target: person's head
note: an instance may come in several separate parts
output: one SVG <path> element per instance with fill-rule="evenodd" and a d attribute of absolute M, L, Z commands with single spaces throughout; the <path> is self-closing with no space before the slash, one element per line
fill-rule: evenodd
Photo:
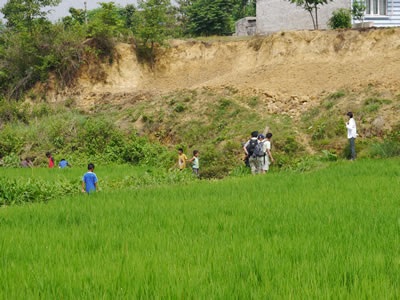
<path fill-rule="evenodd" d="M 353 118 L 353 113 L 352 112 L 348 112 L 347 115 L 349 118 Z"/>
<path fill-rule="evenodd" d="M 89 171 L 93 171 L 95 167 L 93 163 L 89 163 L 88 165 L 88 169 Z"/>
<path fill-rule="evenodd" d="M 267 139 L 271 139 L 273 135 L 271 134 L 273 133 L 267 133 L 266 136 Z"/>
<path fill-rule="evenodd" d="M 181 148 L 179 148 L 178 151 L 179 154 L 182 154 L 183 153 L 183 149 Z"/>
<path fill-rule="evenodd" d="M 197 156 L 196 157 L 199 155 L 199 151 L 198 150 L 194 150 L 193 152 L 193 156 Z"/>
<path fill-rule="evenodd" d="M 47 158 L 51 157 L 51 153 L 50 152 L 46 152 L 46 156 Z"/>
<path fill-rule="evenodd" d="M 62 158 L 61 161 L 65 161 L 65 158 Z"/>
<path fill-rule="evenodd" d="M 265 137 L 263 134 L 259 134 L 258 137 L 258 139 L 262 141 L 263 139 L 264 141 Z"/>
<path fill-rule="evenodd" d="M 251 137 L 253 138 L 257 138 L 258 136 L 258 131 L 254 131 L 251 133 Z"/>

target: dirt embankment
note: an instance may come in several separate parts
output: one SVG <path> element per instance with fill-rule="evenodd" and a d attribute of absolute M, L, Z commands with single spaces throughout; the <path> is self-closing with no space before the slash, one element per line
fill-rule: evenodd
<path fill-rule="evenodd" d="M 132 98 L 145 94 L 161 94 L 183 89 L 195 89 L 204 87 L 217 89 L 224 86 L 232 86 L 245 95 L 262 95 L 266 104 L 266 111 L 270 113 L 284 112 L 295 117 L 318 101 L 321 95 L 343 89 L 355 92 L 370 85 L 384 87 L 385 90 L 394 91 L 400 90 L 400 29 L 373 29 L 362 31 L 351 30 L 343 31 L 302 31 L 277 33 L 272 35 L 239 40 L 207 41 L 172 41 L 169 48 L 158 56 L 155 69 L 151 71 L 148 67 L 138 62 L 132 45 L 122 44 L 117 45 L 118 58 L 113 64 L 89 65 L 83 69 L 75 87 L 62 92 L 50 91 L 50 97 L 55 101 L 73 97 L 80 107 L 89 109 L 105 98 L 114 103 L 121 101 L 127 102 Z"/>

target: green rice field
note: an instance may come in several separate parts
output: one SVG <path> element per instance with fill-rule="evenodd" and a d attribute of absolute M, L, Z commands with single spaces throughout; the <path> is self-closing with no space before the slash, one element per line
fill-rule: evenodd
<path fill-rule="evenodd" d="M 100 186 L 108 187 L 93 195 L 77 194 L 41 203 L 0 207 L 0 257 L 1 299 L 400 299 L 400 159 L 382 160 L 339 161 L 315 171 L 305 173 L 272 171 L 264 176 L 246 176 L 215 181 L 198 180 L 187 183 L 181 182 L 139 188 L 128 185 L 112 188 L 106 181 L 134 174 L 141 174 L 142 170 L 126 167 L 96 167 Z M 20 169 L 0 169 L 0 175 L 18 180 L 28 180 L 30 176 L 41 177 L 48 182 L 62 175 L 76 181 L 78 190 L 83 171 L 74 168 L 63 173 L 45 169 L 24 170 Z"/>

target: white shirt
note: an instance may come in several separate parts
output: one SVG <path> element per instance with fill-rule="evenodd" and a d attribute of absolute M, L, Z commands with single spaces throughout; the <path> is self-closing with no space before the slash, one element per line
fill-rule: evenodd
<path fill-rule="evenodd" d="M 356 138 L 357 136 L 356 123 L 354 119 L 352 118 L 350 118 L 348 123 L 346 123 L 346 127 L 348 132 L 347 137 L 348 135 L 348 139 L 352 138 Z"/>
<path fill-rule="evenodd" d="M 271 142 L 265 139 L 263 142 L 263 152 L 266 153 L 268 149 L 269 151 L 271 148 Z"/>

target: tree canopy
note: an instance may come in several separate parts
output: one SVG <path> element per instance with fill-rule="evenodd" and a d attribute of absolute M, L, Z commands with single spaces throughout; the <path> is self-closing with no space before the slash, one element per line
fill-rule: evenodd
<path fill-rule="evenodd" d="M 44 20 L 48 12 L 42 10 L 47 6 L 57 6 L 62 0 L 8 0 L 6 4 L 2 7 L 0 11 L 3 13 L 4 17 L 7 21 L 7 27 L 14 27 L 20 29 L 26 29 L 30 27 L 35 20 L 40 19 Z"/>

